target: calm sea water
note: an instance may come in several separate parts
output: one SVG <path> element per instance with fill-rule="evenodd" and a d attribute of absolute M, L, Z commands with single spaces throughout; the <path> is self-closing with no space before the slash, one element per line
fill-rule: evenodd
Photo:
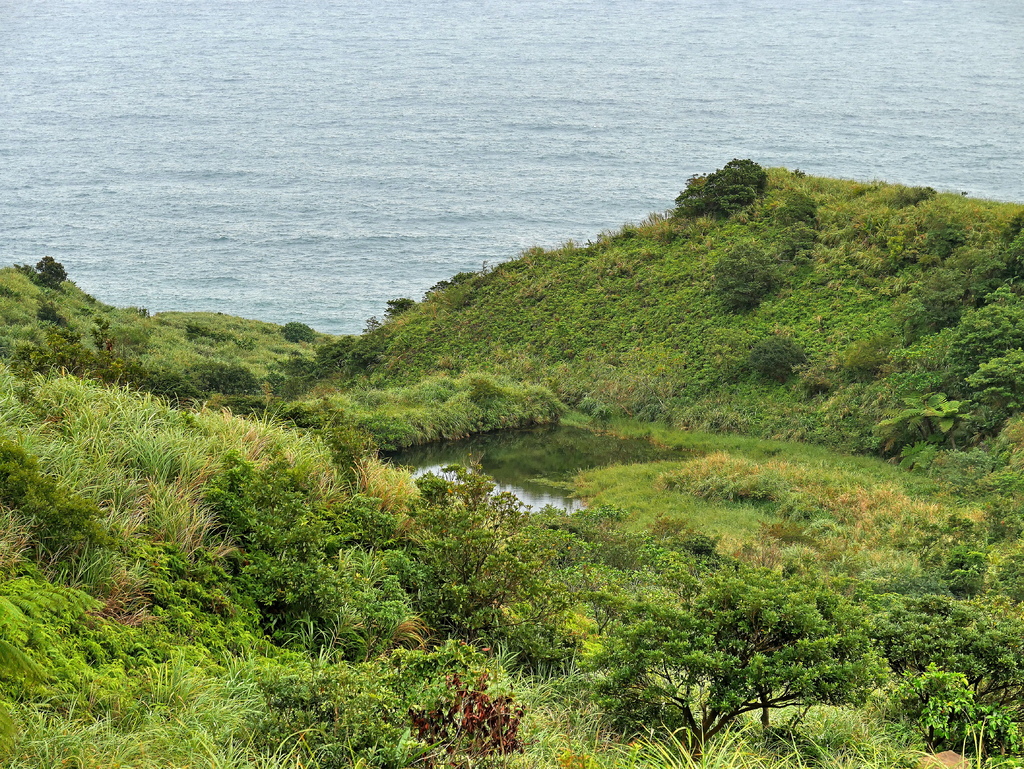
<path fill-rule="evenodd" d="M 0 0 L 0 226 L 4 261 L 33 263 L 48 253 L 64 263 L 76 283 L 107 302 L 162 310 L 211 310 L 281 322 L 299 320 L 329 332 L 356 332 L 393 297 L 418 297 L 439 279 L 515 256 L 522 248 L 581 240 L 669 207 L 690 174 L 715 170 L 734 156 L 839 177 L 887 180 L 1024 202 L 1024 4 L 1019 0 L 605 0 L 307 0 Z"/>

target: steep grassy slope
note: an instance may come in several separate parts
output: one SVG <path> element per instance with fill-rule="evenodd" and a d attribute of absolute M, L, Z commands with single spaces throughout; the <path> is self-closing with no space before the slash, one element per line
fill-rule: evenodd
<path fill-rule="evenodd" d="M 582 246 L 571 242 L 554 251 L 531 250 L 484 273 L 460 276 L 358 341 L 347 355 L 341 349 L 335 363 L 348 372 L 367 370 L 374 383 L 409 382 L 428 372 L 460 372 L 483 367 L 517 378 L 547 383 L 566 401 L 596 415 L 619 412 L 647 419 L 667 418 L 682 426 L 820 441 L 858 450 L 876 450 L 882 441 L 871 430 L 903 395 L 953 388 L 941 375 L 948 338 L 938 333 L 990 299 L 995 288 L 1016 278 L 1024 242 L 1017 239 L 1023 209 L 1019 206 L 967 199 L 926 189 L 830 180 L 773 168 L 766 193 L 752 205 L 726 218 L 658 215 Z"/>

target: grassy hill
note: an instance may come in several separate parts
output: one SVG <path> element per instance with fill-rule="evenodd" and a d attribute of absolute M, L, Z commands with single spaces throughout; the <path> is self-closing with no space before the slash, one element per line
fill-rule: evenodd
<path fill-rule="evenodd" d="M 924 752 L 959 749 L 979 766 L 1018 766 L 1024 749 L 1024 305 L 1016 280 L 1024 271 L 1024 208 L 894 185 L 828 180 L 736 161 L 688 182 L 673 211 L 583 244 L 530 252 L 488 271 L 454 276 L 418 302 L 399 299 L 360 337 L 327 337 L 297 323 L 283 327 L 221 315 L 110 308 L 81 292 L 51 263 L 0 270 L 0 759 L 15 769 L 74 767 L 329 769 L 480 766 L 563 769 L 913 766 Z M 673 461 L 597 468 L 574 480 L 591 505 L 581 512 L 527 511 L 468 469 L 418 480 L 378 459 L 376 450 L 502 428 L 551 423 L 567 415 L 573 423 L 682 448 Z"/>
<path fill-rule="evenodd" d="M 283 370 L 290 358 L 307 352 L 317 343 L 331 339 L 299 323 L 284 326 L 215 313 L 188 313 L 166 312 L 152 316 L 143 308 L 115 308 L 104 304 L 77 288 L 71 280 L 48 286 L 32 268 L 0 268 L 0 358 L 17 359 L 23 366 L 41 371 L 62 366 L 73 373 L 88 375 L 101 372 L 119 361 L 136 365 L 136 372 L 115 365 L 107 378 L 127 382 L 168 395 L 202 396 L 217 392 L 232 394 L 260 394 L 264 389 L 279 386 L 287 378 Z"/>
<path fill-rule="evenodd" d="M 925 189 L 818 178 L 771 168 L 763 194 L 730 216 L 659 214 L 583 245 L 572 242 L 552 251 L 534 249 L 482 273 L 459 275 L 355 342 L 335 343 L 334 365 L 345 374 L 361 373 L 375 384 L 406 383 L 432 372 L 459 373 L 479 368 L 547 385 L 565 402 L 595 416 L 623 414 L 645 419 L 664 419 L 682 427 L 808 440 L 860 451 L 878 450 L 888 440 L 874 428 L 904 397 L 943 392 L 951 399 L 970 396 L 965 380 L 982 361 L 956 359 L 959 321 L 975 318 L 993 301 L 1018 303 L 1015 285 L 1024 248 L 1019 236 L 1024 207 L 970 199 Z M 965 429 L 972 438 L 992 432 L 999 415 L 978 414 L 979 424 Z M 1004 284 L 1013 297 L 994 294 Z M 978 403 L 971 410 L 991 409 L 992 403 Z"/>

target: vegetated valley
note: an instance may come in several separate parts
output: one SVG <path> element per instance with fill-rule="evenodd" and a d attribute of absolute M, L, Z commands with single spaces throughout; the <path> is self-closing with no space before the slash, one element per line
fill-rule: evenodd
<path fill-rule="evenodd" d="M 673 210 L 582 244 L 532 250 L 488 270 L 456 275 L 417 300 L 398 297 L 360 336 L 329 337 L 298 322 L 280 326 L 221 315 L 109 308 L 81 291 L 53 258 L 0 270 L 0 753 L 4 765 L 21 769 L 136 767 L 557 767 L 561 769 L 696 767 L 912 767 L 927 755 L 952 749 L 973 765 L 1018 766 L 1024 753 L 1024 302 L 1024 207 L 897 185 L 833 180 L 737 160 L 686 183 Z M 678 459 L 587 470 L 572 481 L 586 511 L 528 510 L 471 467 L 417 478 L 379 458 L 381 451 L 480 432 L 561 422 L 681 449 Z"/>

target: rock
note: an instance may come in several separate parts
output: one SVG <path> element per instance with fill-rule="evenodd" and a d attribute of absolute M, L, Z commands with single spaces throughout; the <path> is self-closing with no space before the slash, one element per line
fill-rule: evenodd
<path fill-rule="evenodd" d="M 952 750 L 948 750 L 939 753 L 922 757 L 918 763 L 918 769 L 969 769 L 971 763 L 961 755 Z"/>

